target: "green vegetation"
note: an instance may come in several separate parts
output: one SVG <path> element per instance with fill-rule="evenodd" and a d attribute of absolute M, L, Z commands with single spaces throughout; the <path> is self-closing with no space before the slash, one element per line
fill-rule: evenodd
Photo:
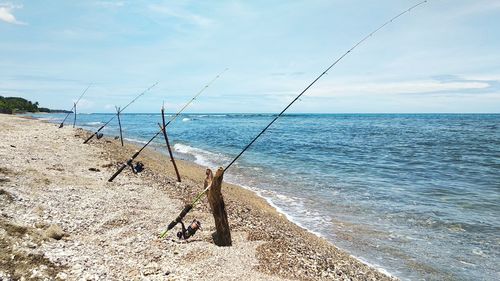
<path fill-rule="evenodd" d="M 39 107 L 39 102 L 34 102 L 34 103 L 23 98 L 17 97 L 6 97 L 0 96 L 0 113 L 12 114 L 17 113 L 30 112 L 34 113 L 35 112 L 65 112 L 60 110 L 54 111 L 47 108 Z"/>
<path fill-rule="evenodd" d="M 38 106 L 38 102 L 32 103 L 32 102 L 22 98 L 16 97 L 4 97 L 0 96 L 0 112 L 2 113 L 6 113 L 10 114 L 18 112 L 37 112 L 39 111 Z"/>

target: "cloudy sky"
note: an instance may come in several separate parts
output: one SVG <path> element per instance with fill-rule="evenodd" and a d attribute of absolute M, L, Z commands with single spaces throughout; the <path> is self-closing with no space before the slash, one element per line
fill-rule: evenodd
<path fill-rule="evenodd" d="M 128 112 L 157 112 L 164 101 L 169 111 L 175 111 L 216 75 L 227 67 L 228 71 L 205 92 L 188 111 L 193 112 L 278 112 L 332 62 L 365 35 L 393 16 L 418 2 L 411 0 L 202 1 L 7 1 L 0 0 L 0 96 L 21 96 L 52 108 L 68 108 L 90 82 L 94 83 L 78 109 L 83 112 L 109 112 L 117 105 L 122 106 L 154 82 L 159 81 L 158 86 L 129 108 Z M 355 113 L 374 112 L 500 112 L 500 0 L 431 0 L 380 31 L 343 60 L 322 79 L 292 108 L 291 112 Z"/>

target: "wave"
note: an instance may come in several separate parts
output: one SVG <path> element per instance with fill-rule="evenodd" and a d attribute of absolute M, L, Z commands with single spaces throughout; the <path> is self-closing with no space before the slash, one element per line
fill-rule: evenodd
<path fill-rule="evenodd" d="M 103 124 L 104 123 L 99 121 L 95 121 L 93 122 L 89 122 L 82 124 L 85 126 L 95 126 Z"/>
<path fill-rule="evenodd" d="M 220 154 L 215 153 L 180 143 L 176 143 L 173 147 L 175 152 L 182 154 L 187 155 L 193 158 L 195 163 L 203 166 L 210 167 L 215 167 L 222 164 L 227 161 L 227 157 Z"/>
<path fill-rule="evenodd" d="M 286 219 L 315 235 L 319 237 L 324 237 L 320 232 L 313 230 L 317 227 L 311 227 L 319 224 L 323 224 L 329 219 L 316 212 L 304 209 L 304 203 L 302 199 L 294 196 L 288 196 L 272 190 L 258 188 L 247 185 L 243 182 L 246 180 L 236 176 L 228 175 L 225 180 L 228 183 L 240 186 L 253 192 L 258 196 L 262 198 L 279 213 L 286 217 Z"/>
<path fill-rule="evenodd" d="M 174 144 L 174 150 L 179 153 L 188 155 L 194 157 L 195 161 L 194 162 L 200 165 L 205 166 L 215 166 L 213 162 L 209 159 L 212 158 L 217 155 L 210 152 L 179 143 L 175 143 L 177 144 Z"/>
<path fill-rule="evenodd" d="M 182 121 L 185 122 L 190 121 L 193 119 L 187 118 L 183 118 Z"/>
<path fill-rule="evenodd" d="M 51 122 L 52 121 L 61 121 L 61 118 L 51 117 L 38 117 L 37 119 Z"/>
<path fill-rule="evenodd" d="M 146 144 L 147 142 L 143 140 L 141 140 L 130 138 L 123 138 L 126 140 L 131 142 L 136 143 Z"/>
<path fill-rule="evenodd" d="M 195 118 L 214 117 L 226 117 L 229 115 L 225 114 L 191 114 L 188 116 L 197 117 Z"/>

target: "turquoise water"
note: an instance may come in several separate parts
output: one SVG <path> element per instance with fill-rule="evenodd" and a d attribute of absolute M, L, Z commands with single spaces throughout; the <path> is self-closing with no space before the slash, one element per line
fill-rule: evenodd
<path fill-rule="evenodd" d="M 304 114 L 284 116 L 278 120 L 224 176 L 228 181 L 242 185 L 259 193 L 296 223 L 324 237 L 353 255 L 398 277 L 411 280 L 499 280 L 500 220 L 500 115 L 424 114 L 340 114 L 326 115 Z M 224 166 L 274 117 L 270 114 L 187 114 L 182 116 L 168 128 L 177 156 L 209 167 Z M 122 118 L 125 137 L 131 141 L 144 142 L 157 132 L 160 114 L 125 114 Z M 79 114 L 78 127 L 95 130 L 112 116 L 104 114 Z M 103 131 L 105 135 L 117 135 L 117 122 L 113 122 Z M 63 119 L 61 114 L 36 115 L 54 121 Z M 165 151 L 163 139 L 157 138 L 155 147 Z"/>

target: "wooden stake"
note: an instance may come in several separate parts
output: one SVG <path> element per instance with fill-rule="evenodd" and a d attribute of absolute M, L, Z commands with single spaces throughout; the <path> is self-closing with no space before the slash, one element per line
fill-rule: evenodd
<path fill-rule="evenodd" d="M 76 123 L 77 111 L 76 107 L 77 105 L 78 104 L 74 103 L 74 117 L 73 128 L 75 128 Z"/>
<path fill-rule="evenodd" d="M 166 126 L 164 110 L 164 106 L 163 105 L 161 109 L 163 128 L 161 125 L 160 128 L 162 130 L 167 147 L 170 157 L 172 163 L 177 177 L 177 182 L 181 182 L 181 178 L 177 167 L 175 162 L 171 148 L 169 142 L 166 130 Z"/>
<path fill-rule="evenodd" d="M 214 177 L 210 169 L 206 169 L 206 178 L 204 183 L 204 187 L 210 186 L 207 196 L 215 221 L 216 231 L 212 236 L 216 245 L 221 246 L 231 246 L 232 244 L 231 236 L 225 204 L 221 192 L 221 186 L 223 179 L 224 168 L 220 167 L 216 173 Z"/>
<path fill-rule="evenodd" d="M 120 116 L 120 107 L 116 107 L 115 105 L 115 107 L 117 111 L 117 116 L 119 125 L 119 129 L 120 135 L 121 145 L 124 146 L 122 131 L 121 121 Z"/>

